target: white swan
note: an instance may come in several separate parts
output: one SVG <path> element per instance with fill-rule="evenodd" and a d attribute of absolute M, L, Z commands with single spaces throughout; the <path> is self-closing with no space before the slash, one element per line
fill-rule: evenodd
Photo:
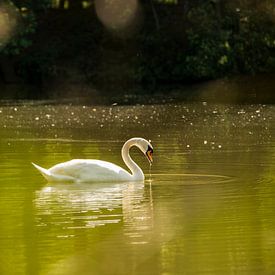
<path fill-rule="evenodd" d="M 132 173 L 131 174 L 124 169 L 112 163 L 104 161 L 91 159 L 74 159 L 67 162 L 61 163 L 54 166 L 49 169 L 43 168 L 33 163 L 34 167 L 37 168 L 46 179 L 51 182 L 61 181 L 84 182 L 97 182 L 101 181 L 105 182 L 116 181 L 144 181 L 144 174 L 142 170 L 132 159 L 129 154 L 129 151 L 132 146 L 136 146 L 145 154 L 151 164 L 153 160 L 152 156 L 153 152 L 153 148 L 149 141 L 142 138 L 132 138 L 124 143 L 121 151 L 122 157 L 125 163 Z"/>

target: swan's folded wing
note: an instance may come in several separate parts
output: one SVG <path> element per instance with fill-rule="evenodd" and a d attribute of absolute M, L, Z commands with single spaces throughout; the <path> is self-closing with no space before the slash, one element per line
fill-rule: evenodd
<path fill-rule="evenodd" d="M 77 159 L 58 164 L 48 170 L 53 174 L 63 175 L 75 178 L 78 181 L 120 181 L 124 179 L 129 180 L 131 176 L 127 171 L 120 167 L 112 163 L 104 161 L 98 160 L 86 160 Z"/>

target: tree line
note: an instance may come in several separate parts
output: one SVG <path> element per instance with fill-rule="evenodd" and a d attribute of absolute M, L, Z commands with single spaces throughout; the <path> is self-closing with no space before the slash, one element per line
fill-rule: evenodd
<path fill-rule="evenodd" d="M 144 85 L 153 85 L 177 83 L 190 83 L 239 74 L 273 73 L 275 66 L 275 5 L 273 0 L 133 0 L 126 1 L 120 0 L 58 0 L 3 0 L 0 6 L 0 84 L 13 83 L 28 84 L 43 87 L 49 83 L 62 82 L 83 82 L 97 85 L 115 83 L 119 86 L 139 84 Z"/>

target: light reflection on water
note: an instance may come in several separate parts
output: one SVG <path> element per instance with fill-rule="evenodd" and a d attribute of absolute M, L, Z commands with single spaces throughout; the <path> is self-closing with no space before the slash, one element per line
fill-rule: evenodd
<path fill-rule="evenodd" d="M 0 212 L 1 216 L 0 233 L 0 274 L 9 274 L 113 274 L 225 274 L 229 273 L 260 274 L 271 274 L 275 272 L 275 224 L 274 219 L 275 199 L 274 169 L 275 163 L 274 120 L 275 106 L 253 105 L 242 106 L 234 105 L 212 105 L 205 103 L 198 104 L 119 106 L 11 106 L 0 107 L 0 173 Z M 147 160 L 134 148 L 131 153 L 147 175 L 144 184 L 130 183 L 88 184 L 47 184 L 41 176 L 30 164 L 33 160 L 45 168 L 72 158 L 92 158 L 108 160 L 124 167 L 120 154 L 121 147 L 124 141 L 133 136 L 141 136 L 152 140 L 154 148 L 154 163 L 150 170 Z"/>
<path fill-rule="evenodd" d="M 116 210 L 123 208 L 123 205 L 127 203 L 130 207 L 129 201 L 131 196 L 134 196 L 135 200 L 131 203 L 139 202 L 142 198 L 142 192 L 140 195 L 140 190 L 143 191 L 143 185 L 130 183 L 129 184 L 121 183 L 110 183 L 90 184 L 78 184 L 72 185 L 70 184 L 46 186 L 36 192 L 35 204 L 38 212 L 40 225 L 47 226 L 47 223 L 43 222 L 43 218 L 49 222 L 49 219 L 54 219 L 62 214 L 62 220 L 61 225 L 63 229 L 92 228 L 105 225 L 109 223 L 117 223 L 122 222 L 122 213 L 116 213 Z M 64 227 L 63 223 L 68 224 Z M 68 220 L 64 221 L 67 216 Z"/>

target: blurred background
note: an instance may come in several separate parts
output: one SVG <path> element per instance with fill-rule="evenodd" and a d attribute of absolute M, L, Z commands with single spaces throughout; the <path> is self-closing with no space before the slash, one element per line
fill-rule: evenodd
<path fill-rule="evenodd" d="M 274 102 L 273 89 L 275 82 L 273 75 L 275 68 L 275 4 L 273 0 L 110 0 L 1 0 L 0 7 L 0 98 L 5 99 L 61 99 L 75 97 L 88 98 L 102 96 L 106 97 L 132 95 L 169 95 L 188 99 L 193 98 L 233 101 Z"/>

